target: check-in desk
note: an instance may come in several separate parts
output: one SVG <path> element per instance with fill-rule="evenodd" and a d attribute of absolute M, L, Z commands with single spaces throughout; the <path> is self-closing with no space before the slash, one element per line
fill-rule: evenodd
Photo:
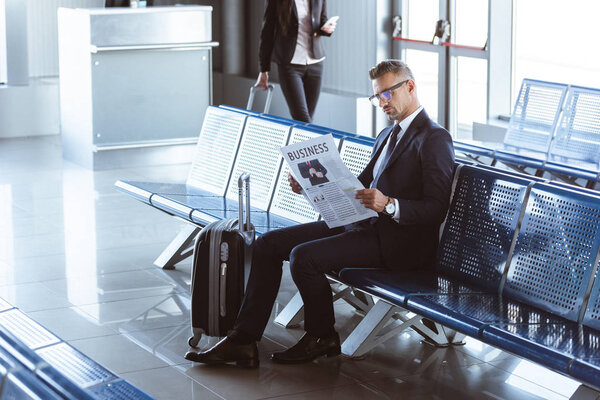
<path fill-rule="evenodd" d="M 153 164 L 178 163 L 189 161 L 201 127 L 206 107 L 212 103 L 212 48 L 218 44 L 212 41 L 211 6 L 176 6 L 143 8 L 73 9 L 61 8 L 58 12 L 61 125 L 63 158 L 91 169 L 104 169 Z"/>

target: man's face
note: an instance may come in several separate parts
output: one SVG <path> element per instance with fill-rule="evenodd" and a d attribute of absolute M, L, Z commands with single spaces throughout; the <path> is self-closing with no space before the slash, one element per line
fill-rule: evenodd
<path fill-rule="evenodd" d="M 390 92 L 391 97 L 388 101 L 383 94 L 379 96 L 379 105 L 387 116 L 389 120 L 400 121 L 410 115 L 412 100 L 411 94 L 414 87 L 413 81 L 409 80 L 399 87 Z M 389 72 L 372 81 L 374 94 L 379 94 L 386 91 L 405 80 L 405 77 Z"/>

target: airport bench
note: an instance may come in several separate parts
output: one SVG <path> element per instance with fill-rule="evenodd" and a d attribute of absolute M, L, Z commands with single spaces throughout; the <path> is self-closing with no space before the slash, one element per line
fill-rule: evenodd
<path fill-rule="evenodd" d="M 42 400 L 60 399 L 79 400 L 112 399 L 116 400 L 137 399 L 144 400 L 153 398 L 106 369 L 66 343 L 13 306 L 0 299 L 0 399 L 38 399 Z"/>
<path fill-rule="evenodd" d="M 600 90 L 576 86 L 570 86 L 562 117 L 557 129 L 555 138 L 550 149 L 549 155 L 544 167 L 546 171 L 561 175 L 565 178 L 581 178 L 587 181 L 587 188 L 593 188 L 596 182 L 600 181 Z"/>
<path fill-rule="evenodd" d="M 295 143 L 325 134 L 331 133 L 339 147 L 341 157 L 353 173 L 358 174 L 369 161 L 374 139 L 302 123 L 292 124 L 289 120 L 276 118 L 228 106 L 212 107 L 207 109 L 189 175 L 185 184 L 130 181 L 120 180 L 115 183 L 117 189 L 148 205 L 188 223 L 176 238 L 158 258 L 155 264 L 164 268 L 173 268 L 175 264 L 191 254 L 193 241 L 203 226 L 222 218 L 236 218 L 238 214 L 238 199 L 237 176 L 244 172 L 251 173 L 251 220 L 257 235 L 261 235 L 271 230 L 318 220 L 319 216 L 303 197 L 292 192 L 287 178 L 289 169 L 284 163 L 279 148 L 287 144 Z M 303 304 L 298 293 L 277 318 L 276 322 L 285 326 L 295 325 L 302 320 Z M 367 298 L 355 298 L 351 289 L 339 281 L 332 287 L 335 299 L 343 299 L 362 311 L 366 311 L 372 304 Z"/>
<path fill-rule="evenodd" d="M 331 132 L 338 145 L 345 136 L 350 140 L 362 141 L 353 135 L 304 124 L 295 125 L 284 119 L 269 118 L 232 107 L 217 107 L 211 106 L 207 110 L 199 138 L 192 166 L 185 184 L 128 181 L 120 180 L 115 183 L 117 189 L 143 202 L 189 223 L 190 227 L 182 232 L 156 261 L 156 265 L 169 268 L 191 254 L 191 244 L 201 227 L 220 219 L 237 217 L 238 201 L 237 177 L 245 171 L 251 174 L 251 219 L 256 231 L 260 235 L 270 230 L 318 219 L 318 215 L 303 198 L 292 193 L 287 180 L 288 168 L 284 164 L 279 148 L 288 144 L 295 143 Z"/>
<path fill-rule="evenodd" d="M 481 162 L 487 159 L 494 165 L 499 161 L 520 171 L 524 171 L 528 168 L 533 168 L 536 175 L 540 176 L 545 172 L 571 183 L 579 179 L 585 180 L 585 187 L 593 188 L 600 179 L 599 157 L 600 141 L 600 90 L 556 83 L 524 79 L 509 124 L 503 145 L 491 147 L 481 143 L 455 141 L 455 150 L 469 159 Z"/>
<path fill-rule="evenodd" d="M 395 271 L 372 269 L 345 269 L 340 272 L 342 282 L 380 299 L 341 346 L 344 354 L 357 357 L 409 326 L 451 343 L 460 343 L 464 334 L 578 380 L 584 384 L 573 398 L 587 398 L 581 393 L 591 393 L 594 399 L 600 394 L 588 388 L 600 389 L 600 279 L 596 279 L 600 257 L 600 195 L 596 192 L 536 181 L 520 176 L 472 166 L 463 166 L 456 171 L 450 208 L 443 229 L 435 269 L 428 271 Z M 434 328 L 422 323 L 422 318 L 428 318 L 436 323 Z"/>
<path fill-rule="evenodd" d="M 519 94 L 509 121 L 509 125 L 502 145 L 489 147 L 485 144 L 455 141 L 455 151 L 463 153 L 478 161 L 483 157 L 492 158 L 492 166 L 498 161 L 503 161 L 521 168 L 525 167 L 542 168 L 551 141 L 557 124 L 568 86 L 564 84 L 547 82 L 528 79 L 523 79 Z"/>

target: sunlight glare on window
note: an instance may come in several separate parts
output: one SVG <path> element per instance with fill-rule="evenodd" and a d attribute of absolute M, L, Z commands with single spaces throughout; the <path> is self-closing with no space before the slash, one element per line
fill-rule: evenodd
<path fill-rule="evenodd" d="M 486 42 L 488 34 L 488 2 L 479 0 L 456 0 L 456 20 L 453 27 L 452 42 L 457 44 L 473 46 L 483 48 Z"/>
<path fill-rule="evenodd" d="M 437 53 L 414 50 L 406 50 L 406 62 L 413 72 L 416 81 L 418 98 L 426 110 L 429 115 L 433 120 L 437 120 L 438 114 L 438 61 L 439 57 Z"/>
<path fill-rule="evenodd" d="M 406 21 L 407 29 L 407 33 L 403 34 L 403 37 L 418 40 L 431 41 L 435 30 L 435 24 L 439 17 L 439 0 L 410 0 L 408 3 L 408 14 L 409 18 Z"/>
<path fill-rule="evenodd" d="M 515 2 L 515 22 L 513 96 L 513 105 L 523 78 L 527 78 L 600 88 L 600 52 L 596 50 L 595 39 L 597 35 L 597 19 L 600 14 L 600 2 L 591 0 L 574 0 L 567 3 L 557 0 L 523 0 Z"/>

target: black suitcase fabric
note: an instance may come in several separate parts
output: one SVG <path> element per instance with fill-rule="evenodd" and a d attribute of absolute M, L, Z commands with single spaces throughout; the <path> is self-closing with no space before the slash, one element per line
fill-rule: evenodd
<path fill-rule="evenodd" d="M 232 328 L 240 308 L 244 293 L 245 273 L 251 259 L 250 249 L 254 239 L 255 232 L 250 220 L 250 174 L 242 173 L 238 180 L 238 189 L 239 211 L 237 219 L 227 219 L 214 222 L 203 228 L 196 240 L 193 253 L 193 264 L 191 290 L 191 309 L 192 337 L 188 339 L 188 344 L 193 347 L 197 346 L 203 334 L 222 337 Z"/>
<path fill-rule="evenodd" d="M 248 247 L 244 236 L 237 228 L 237 219 L 229 219 L 215 222 L 205 227 L 198 236 L 194 248 L 194 268 L 192 276 L 191 315 L 193 330 L 201 329 L 206 335 L 223 337 L 232 328 L 240 308 L 244 293 L 244 280 L 245 266 L 248 253 Z"/>

